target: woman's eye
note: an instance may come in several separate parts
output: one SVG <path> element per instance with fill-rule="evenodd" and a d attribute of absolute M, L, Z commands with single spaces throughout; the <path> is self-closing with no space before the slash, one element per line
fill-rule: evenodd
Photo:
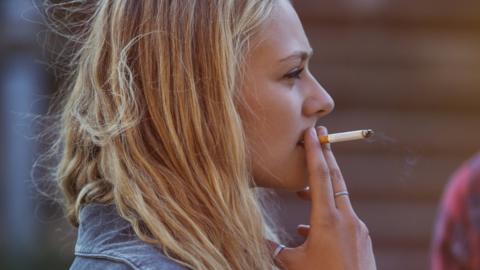
<path fill-rule="evenodd" d="M 304 68 L 300 68 L 302 69 L 299 69 L 285 75 L 284 77 L 288 79 L 299 79 L 302 72 L 303 72 Z"/>

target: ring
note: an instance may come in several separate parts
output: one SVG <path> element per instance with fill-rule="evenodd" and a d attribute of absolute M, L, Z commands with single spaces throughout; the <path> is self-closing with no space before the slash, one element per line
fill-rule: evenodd
<path fill-rule="evenodd" d="M 276 247 L 276 248 L 273 253 L 273 258 L 275 258 L 285 247 L 284 245 L 280 244 Z"/>
<path fill-rule="evenodd" d="M 339 191 L 341 192 L 336 192 L 334 195 L 335 198 L 341 196 L 347 196 L 349 195 L 348 191 Z"/>

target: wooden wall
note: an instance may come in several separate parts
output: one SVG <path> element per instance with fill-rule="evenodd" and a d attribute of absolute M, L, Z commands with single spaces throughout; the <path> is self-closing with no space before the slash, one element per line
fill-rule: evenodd
<path fill-rule="evenodd" d="M 386 0 L 353 0 L 349 1 L 297 0 L 294 4 L 301 18 L 315 53 L 311 63 L 312 72 L 337 102 L 335 111 L 319 124 L 327 126 L 332 132 L 366 128 L 373 128 L 379 136 L 368 142 L 354 142 L 335 145 L 334 150 L 349 185 L 352 201 L 359 215 L 368 225 L 373 239 L 378 268 L 383 270 L 428 269 L 428 253 L 437 206 L 445 184 L 458 166 L 480 149 L 480 1 L 467 0 L 455 1 L 422 0 L 416 1 Z M 308 205 L 288 194 L 281 194 L 282 202 L 281 218 L 291 235 L 295 224 L 308 221 Z M 301 241 L 297 237 L 293 242 Z"/>

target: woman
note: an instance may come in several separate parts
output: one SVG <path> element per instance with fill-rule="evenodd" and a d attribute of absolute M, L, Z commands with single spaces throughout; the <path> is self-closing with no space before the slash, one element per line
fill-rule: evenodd
<path fill-rule="evenodd" d="M 312 51 L 296 13 L 288 0 L 192 0 L 188 1 L 146 0 L 102 0 L 88 6 L 75 5 L 80 1 L 69 2 L 74 18 L 85 17 L 83 23 L 74 25 L 80 46 L 71 65 L 73 69 L 62 108 L 61 132 L 62 158 L 57 171 L 57 177 L 65 196 L 66 213 L 71 223 L 79 228 L 72 269 L 273 269 L 375 269 L 371 242 L 365 225 L 357 218 L 345 193 L 335 194 L 347 189 L 329 145 L 321 146 L 316 138 L 316 132 L 327 133 L 325 128 L 312 128 L 319 119 L 332 111 L 334 102 L 307 69 Z M 275 243 L 276 238 L 264 216 L 253 187 L 267 187 L 294 191 L 303 190 L 307 184 L 310 188 L 298 193 L 312 202 L 310 227 L 302 224 L 298 231 L 307 238 L 300 247 L 285 248 Z"/>

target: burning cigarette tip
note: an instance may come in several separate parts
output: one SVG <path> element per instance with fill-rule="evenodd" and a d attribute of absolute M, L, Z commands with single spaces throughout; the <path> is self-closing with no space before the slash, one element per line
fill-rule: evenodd
<path fill-rule="evenodd" d="M 362 134 L 365 138 L 369 138 L 373 136 L 375 134 L 373 130 L 371 129 L 366 129 L 368 130 L 364 130 L 363 129 Z"/>

